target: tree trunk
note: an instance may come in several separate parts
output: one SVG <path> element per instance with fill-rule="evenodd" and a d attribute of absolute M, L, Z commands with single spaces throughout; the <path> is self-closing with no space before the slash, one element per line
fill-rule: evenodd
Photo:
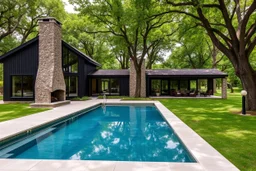
<path fill-rule="evenodd" d="M 135 97 L 140 97 L 141 95 L 141 68 L 140 66 L 137 70 L 136 68 L 136 86 Z"/>
<path fill-rule="evenodd" d="M 252 69 L 251 65 L 250 65 L 248 60 L 239 61 L 239 65 L 240 64 L 236 70 L 236 74 L 240 79 L 242 83 L 243 89 L 247 91 L 246 102 L 247 111 L 248 110 L 256 111 L 256 72 Z"/>

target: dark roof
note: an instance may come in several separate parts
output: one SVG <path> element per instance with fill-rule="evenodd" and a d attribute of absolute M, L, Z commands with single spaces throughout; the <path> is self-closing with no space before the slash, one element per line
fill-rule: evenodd
<path fill-rule="evenodd" d="M 89 74 L 89 75 L 96 76 L 129 76 L 129 70 L 127 69 L 118 69 L 116 70 L 98 70 L 94 72 Z"/>
<path fill-rule="evenodd" d="M 7 57 L 8 57 L 18 51 L 24 48 L 37 41 L 38 41 L 39 36 L 38 38 L 38 36 L 21 45 L 13 49 L 1 56 L 0 57 L 0 62 Z M 70 45 L 69 44 L 62 40 L 62 43 L 66 45 L 66 46 L 72 50 L 77 54 L 82 57 L 89 62 L 97 66 L 101 66 L 100 64 L 88 56 L 86 55 L 82 52 Z"/>
<path fill-rule="evenodd" d="M 228 76 L 227 74 L 216 69 L 154 69 L 152 70 L 146 70 L 146 74 L 150 76 Z"/>
<path fill-rule="evenodd" d="M 2 62 L 2 60 L 16 52 L 24 48 L 25 47 L 26 47 L 35 42 L 38 41 L 38 36 L 30 40 L 25 43 L 24 43 L 21 45 L 9 51 L 1 56 L 0 57 L 0 62 Z"/>

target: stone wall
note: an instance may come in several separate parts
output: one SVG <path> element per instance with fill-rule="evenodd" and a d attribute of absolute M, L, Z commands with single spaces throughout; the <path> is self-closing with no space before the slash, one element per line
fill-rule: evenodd
<path fill-rule="evenodd" d="M 45 18 L 39 20 L 39 64 L 38 69 L 35 86 L 35 103 L 51 103 L 51 92 L 58 90 L 63 90 L 61 95 L 59 95 L 63 98 L 58 100 L 65 100 L 65 91 L 66 89 L 64 77 L 62 69 L 62 44 L 61 25 L 56 19 L 52 18 Z"/>
<path fill-rule="evenodd" d="M 133 61 L 131 58 L 130 63 L 130 79 L 129 84 L 130 82 L 129 88 L 130 88 L 129 92 L 130 97 L 134 97 L 135 96 L 136 86 L 136 72 Z M 142 97 L 146 97 L 146 75 L 145 70 L 146 72 L 145 64 L 145 60 L 144 60 L 141 67 L 141 84 L 140 89 L 141 87 L 141 92 L 140 96 Z"/>
<path fill-rule="evenodd" d="M 222 83 L 222 97 L 223 99 L 227 99 L 227 78 L 223 78 L 221 79 Z"/>

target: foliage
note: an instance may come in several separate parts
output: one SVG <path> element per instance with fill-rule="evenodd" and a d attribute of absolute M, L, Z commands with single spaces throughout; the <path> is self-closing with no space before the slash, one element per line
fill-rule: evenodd
<path fill-rule="evenodd" d="M 0 122 L 12 119 L 21 117 L 32 114 L 45 111 L 50 109 L 40 108 L 31 108 L 30 109 L 29 104 L 20 103 L 16 103 L 14 104 L 0 104 Z"/>
<path fill-rule="evenodd" d="M 70 2 L 77 5 L 79 10 L 81 14 L 89 16 L 94 22 L 98 24 L 98 30 L 92 31 L 86 31 L 92 33 L 105 33 L 109 35 L 118 38 L 125 43 L 117 47 L 118 51 L 124 47 L 123 52 L 127 52 L 129 57 L 133 60 L 135 68 L 137 75 L 141 75 L 141 66 L 143 61 L 146 57 L 149 52 L 149 49 L 172 33 L 177 28 L 174 26 L 170 27 L 170 23 L 174 22 L 174 18 L 169 16 L 164 16 L 157 18 L 153 15 L 161 12 L 161 7 L 158 1 L 152 0 L 142 0 L 144 1 L 136 0 L 134 1 L 130 0 L 126 0 L 124 4 L 122 0 L 112 1 L 97 0 L 93 1 L 70 0 Z M 140 96 L 140 87 L 141 77 L 137 76 L 136 79 L 136 91 L 135 96 Z M 114 50 L 116 47 L 114 45 Z"/>
<path fill-rule="evenodd" d="M 250 60 L 256 45 L 256 21 L 255 23 L 256 15 L 255 11 L 256 9 L 256 1 L 228 1 L 220 0 L 216 2 L 210 0 L 204 1 L 194 0 L 186 1 L 180 0 L 174 1 L 166 1 L 170 8 L 161 14 L 171 13 L 182 14 L 195 20 L 197 25 L 201 27 L 206 31 L 210 38 L 212 42 L 223 54 L 227 56 L 235 70 L 236 75 L 240 78 L 244 89 L 248 90 L 247 100 L 248 108 L 252 110 L 256 110 L 256 79 L 255 74 L 256 72 L 253 68 L 252 62 L 254 58 Z M 193 23 L 189 23 L 192 25 Z"/>
<path fill-rule="evenodd" d="M 229 92 L 227 100 L 217 99 L 166 99 L 160 100 L 163 104 L 195 131 L 210 144 L 241 170 L 256 170 L 256 156 L 253 154 L 256 154 L 256 148 L 251 148 L 256 146 L 256 141 L 255 143 L 256 136 L 255 132 L 256 126 L 254 123 L 256 122 L 256 116 L 243 116 L 232 113 L 234 112 L 241 111 L 241 97 L 240 93 L 236 93 L 230 94 Z"/>
<path fill-rule="evenodd" d="M 86 32 L 95 30 L 95 28 L 100 29 L 100 28 L 89 19 L 88 16 L 79 16 L 76 14 L 69 14 L 65 20 L 63 24 L 63 39 L 86 54 L 98 62 L 102 64 L 102 68 L 105 69 L 113 69 L 118 68 L 118 66 L 117 62 L 111 52 L 109 48 L 108 37 L 107 35 L 97 34 L 90 34 Z"/>
<path fill-rule="evenodd" d="M 82 96 L 84 97 L 76 97 L 71 99 L 71 101 L 82 101 L 91 100 L 91 98 L 87 96 Z"/>
<path fill-rule="evenodd" d="M 0 100 L 3 100 L 3 96 L 0 95 Z"/>
<path fill-rule="evenodd" d="M 3 87 L 3 81 L 0 81 L 0 87 Z"/>

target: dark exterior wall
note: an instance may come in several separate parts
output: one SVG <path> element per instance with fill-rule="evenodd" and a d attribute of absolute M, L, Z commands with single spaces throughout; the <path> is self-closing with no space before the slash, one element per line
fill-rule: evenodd
<path fill-rule="evenodd" d="M 129 77 L 123 77 L 121 78 L 120 79 L 120 96 L 129 96 Z"/>
<path fill-rule="evenodd" d="M 18 51 L 13 54 L 5 59 L 4 62 L 4 101 L 11 101 L 26 100 L 30 101 L 34 99 L 28 98 L 11 98 L 12 86 L 11 76 L 14 75 L 28 75 L 33 76 L 35 82 L 37 72 L 38 64 L 38 39 L 37 41 Z"/>
<path fill-rule="evenodd" d="M 89 88 L 88 89 L 89 94 L 87 95 L 91 96 L 92 94 L 92 81 L 91 81 L 93 78 L 98 79 L 105 78 L 110 79 L 112 78 L 117 79 L 119 80 L 120 90 L 120 96 L 129 96 L 129 76 L 89 76 L 88 80 L 88 84 L 87 84 Z"/>
<path fill-rule="evenodd" d="M 83 96 L 90 96 L 91 92 L 91 83 L 89 78 L 88 75 L 89 74 L 95 71 L 96 71 L 96 66 L 91 64 L 86 61 L 84 61 L 84 75 L 83 84 L 82 84 L 78 86 L 82 86 L 81 89 L 83 89 L 84 93 Z"/>

